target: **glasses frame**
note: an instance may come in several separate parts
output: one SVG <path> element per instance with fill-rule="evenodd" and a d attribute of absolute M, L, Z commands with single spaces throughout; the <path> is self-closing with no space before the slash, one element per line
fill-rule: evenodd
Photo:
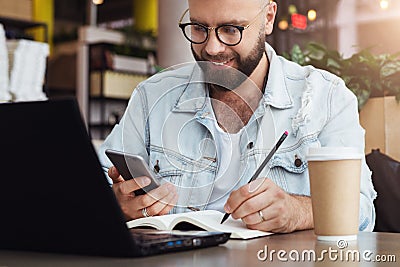
<path fill-rule="evenodd" d="M 209 27 L 199 23 L 193 22 L 186 23 L 182 23 L 182 21 L 185 16 L 189 11 L 189 8 L 185 10 L 178 23 L 178 25 L 181 29 L 184 35 L 187 40 L 194 44 L 201 44 L 205 43 L 209 39 L 210 33 L 213 29 L 215 32 L 216 36 L 219 41 L 225 45 L 230 46 L 234 46 L 238 45 L 241 41 L 243 36 L 243 31 L 251 26 L 257 19 L 262 13 L 264 10 L 271 2 L 269 1 L 268 3 L 264 5 L 254 18 L 246 25 L 245 26 L 229 24 L 223 24 L 219 26 L 215 27 Z M 227 43 L 222 40 L 221 39 L 218 32 L 222 27 L 225 27 L 228 26 L 236 28 L 240 33 L 240 36 L 239 41 L 233 44 Z M 185 32 L 185 28 L 188 26 L 192 26 L 193 25 L 199 26 L 205 29 L 206 35 L 204 41 L 200 42 L 196 42 L 192 40 L 187 36 Z"/>

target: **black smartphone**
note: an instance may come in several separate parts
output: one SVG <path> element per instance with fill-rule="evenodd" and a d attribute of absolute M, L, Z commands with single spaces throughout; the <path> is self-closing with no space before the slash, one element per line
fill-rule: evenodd
<path fill-rule="evenodd" d="M 151 183 L 147 186 L 143 188 L 134 191 L 134 195 L 142 195 L 160 186 L 160 184 L 153 171 L 151 171 L 149 167 L 142 157 L 137 155 L 134 155 L 123 152 L 107 149 L 105 152 L 108 158 L 109 158 L 120 174 L 125 180 L 129 180 L 135 178 L 135 177 L 146 176 L 151 179 Z"/>

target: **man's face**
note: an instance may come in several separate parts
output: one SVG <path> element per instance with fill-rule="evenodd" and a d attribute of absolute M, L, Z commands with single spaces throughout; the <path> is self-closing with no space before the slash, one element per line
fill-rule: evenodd
<path fill-rule="evenodd" d="M 210 31 L 208 39 L 204 44 L 192 44 L 192 53 L 197 61 L 207 61 L 200 64 L 204 72 L 206 80 L 223 85 L 228 89 L 233 89 L 240 85 L 245 79 L 251 75 L 258 65 L 262 57 L 265 50 L 265 11 L 259 14 L 261 7 L 260 0 L 249 0 L 245 1 L 241 0 L 207 0 L 203 1 L 193 0 L 189 0 L 190 16 L 192 21 L 202 24 L 209 27 L 215 27 L 223 24 L 227 24 L 245 26 L 252 22 L 249 28 L 245 29 L 242 33 L 242 40 L 237 46 L 228 46 L 220 42 L 217 38 L 214 30 Z"/>

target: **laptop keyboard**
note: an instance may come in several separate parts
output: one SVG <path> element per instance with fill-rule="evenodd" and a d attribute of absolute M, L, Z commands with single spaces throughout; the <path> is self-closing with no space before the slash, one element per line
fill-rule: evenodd
<path fill-rule="evenodd" d="M 145 229 L 130 229 L 130 232 L 134 240 L 145 243 L 155 243 L 172 241 L 181 240 L 187 238 L 191 239 L 190 238 L 190 236 L 186 236 L 182 235 L 183 236 L 174 235 L 174 234 L 162 231 L 151 230 Z"/>
<path fill-rule="evenodd" d="M 142 229 L 134 228 L 129 230 L 135 242 L 140 249 L 142 255 L 150 255 L 162 253 L 187 250 L 197 248 L 213 246 L 224 243 L 229 239 L 230 234 L 222 233 L 212 233 L 204 231 L 162 231 L 151 229 Z"/>

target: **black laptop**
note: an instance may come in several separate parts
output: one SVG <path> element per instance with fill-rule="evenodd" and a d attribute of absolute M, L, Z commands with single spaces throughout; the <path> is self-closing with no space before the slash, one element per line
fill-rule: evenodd
<path fill-rule="evenodd" d="M 127 229 L 123 215 L 106 178 L 86 130 L 77 104 L 74 99 L 48 101 L 0 104 L 0 245 L 0 249 L 8 249 L 109 256 L 143 256 L 213 246 L 224 243 L 228 240 L 230 234 L 220 233 L 206 233 L 193 235 L 139 231 Z"/>

